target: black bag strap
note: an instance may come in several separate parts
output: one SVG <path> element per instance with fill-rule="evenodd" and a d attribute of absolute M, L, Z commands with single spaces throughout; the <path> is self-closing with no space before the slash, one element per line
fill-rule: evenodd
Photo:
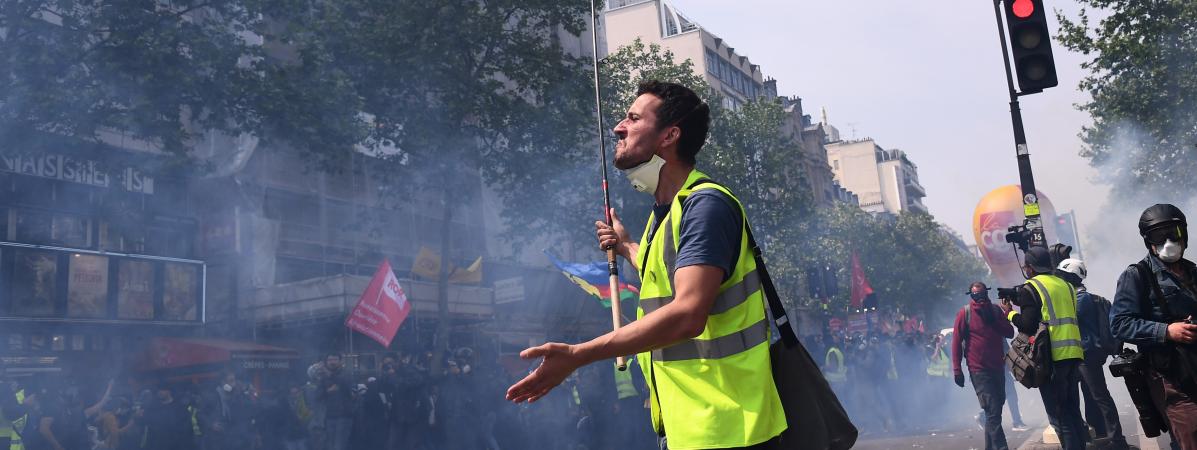
<path fill-rule="evenodd" d="M 757 270 L 762 282 L 762 288 L 772 314 L 774 324 L 776 325 L 787 348 L 791 348 L 799 343 L 789 318 L 768 272 L 764 261 L 762 252 L 754 237 L 747 220 L 744 221 L 750 247 L 756 260 Z"/>
<path fill-rule="evenodd" d="M 781 339 L 785 344 L 787 348 L 791 348 L 800 343 L 790 323 L 790 320 L 767 270 L 762 251 L 754 237 L 746 212 L 740 204 L 744 228 L 748 238 L 748 242 L 756 263 L 756 269 L 761 280 L 762 289 L 767 301 L 774 323 L 779 330 Z M 708 178 L 698 179 L 687 188 L 691 190 L 700 185 L 709 183 L 718 185 L 720 184 Z"/>
<path fill-rule="evenodd" d="M 1144 293 L 1150 299 L 1154 296 L 1153 302 L 1159 306 L 1165 317 L 1171 317 L 1166 300 L 1159 285 L 1154 273 L 1150 268 L 1144 259 L 1134 265 L 1138 271 L 1141 281 L 1146 283 L 1147 288 Z M 1150 312 L 1145 307 L 1143 313 L 1146 317 Z"/>

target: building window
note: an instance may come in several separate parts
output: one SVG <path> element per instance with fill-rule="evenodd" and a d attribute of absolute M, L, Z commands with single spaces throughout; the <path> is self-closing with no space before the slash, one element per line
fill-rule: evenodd
<path fill-rule="evenodd" d="M 705 53 L 706 61 L 706 72 L 718 77 L 718 67 L 719 59 L 715 52 L 708 49 Z"/>
<path fill-rule="evenodd" d="M 837 160 L 833 160 L 833 166 L 834 170 L 839 170 L 840 168 L 840 162 L 837 158 Z"/>
<path fill-rule="evenodd" d="M 15 230 L 13 238 L 18 242 L 24 243 L 50 245 L 58 245 L 77 248 L 89 248 L 93 246 L 93 239 L 92 220 L 85 216 L 44 210 L 22 209 L 13 209 Z M 2 214 L 5 229 L 3 236 L 7 239 L 9 235 L 7 231 L 7 214 Z"/>
<path fill-rule="evenodd" d="M 14 266 L 12 276 L 9 311 L 12 315 L 23 316 L 55 316 L 58 312 L 58 260 L 56 253 L 39 250 L 16 249 L 12 251 Z"/>

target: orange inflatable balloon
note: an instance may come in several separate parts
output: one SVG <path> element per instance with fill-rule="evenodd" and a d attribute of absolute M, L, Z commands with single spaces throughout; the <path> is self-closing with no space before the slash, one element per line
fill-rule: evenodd
<path fill-rule="evenodd" d="M 1021 269 L 1022 255 L 1021 250 L 1016 253 L 1012 244 L 1006 242 L 1005 236 L 1010 226 L 1023 225 L 1024 217 L 1021 189 L 1020 185 L 1008 185 L 996 189 L 985 195 L 977 205 L 974 213 L 973 224 L 974 235 L 979 250 L 994 276 L 1004 288 L 1025 282 Z M 1042 192 L 1038 192 L 1041 217 L 1048 244 L 1057 242 L 1055 226 L 1056 212 L 1051 202 Z"/>

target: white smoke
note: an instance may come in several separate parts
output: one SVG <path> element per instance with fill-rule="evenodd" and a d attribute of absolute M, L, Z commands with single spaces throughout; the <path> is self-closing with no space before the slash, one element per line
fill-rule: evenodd
<path fill-rule="evenodd" d="M 1125 121 L 1117 125 L 1117 138 L 1107 157 L 1094 165 L 1099 171 L 1100 181 L 1122 186 L 1122 191 L 1111 192 L 1100 212 L 1101 216 L 1082 231 L 1083 247 L 1089 272 L 1086 284 L 1092 292 L 1112 299 L 1118 278 L 1127 267 L 1143 258 L 1148 253 L 1137 228 L 1138 218 L 1147 207 L 1159 203 L 1173 203 L 1190 217 L 1197 217 L 1197 198 L 1194 194 L 1168 185 L 1140 185 L 1133 189 L 1126 186 L 1135 186 L 1136 175 L 1132 169 L 1135 165 L 1132 159 L 1142 147 L 1141 143 L 1149 137 L 1133 122 Z M 1185 256 L 1191 260 L 1197 253 L 1190 252 Z"/>

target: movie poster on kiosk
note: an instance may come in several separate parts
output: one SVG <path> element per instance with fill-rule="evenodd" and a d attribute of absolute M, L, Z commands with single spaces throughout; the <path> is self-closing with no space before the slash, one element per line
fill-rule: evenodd
<path fill-rule="evenodd" d="M 118 319 L 133 319 L 152 320 L 154 315 L 153 280 L 153 264 L 146 261 L 122 260 L 118 262 L 117 277 L 117 301 Z"/>
<path fill-rule="evenodd" d="M 68 270 L 67 316 L 71 317 L 88 318 L 101 318 L 107 316 L 108 308 L 108 258 L 103 256 L 84 254 L 72 254 Z"/>
<path fill-rule="evenodd" d="M 57 290 L 57 276 L 58 272 L 57 255 L 50 252 L 20 249 L 14 251 L 14 266 L 12 284 L 11 312 L 17 316 L 50 316 L 56 314 Z"/>
<path fill-rule="evenodd" d="M 172 320 L 189 321 L 196 320 L 198 303 L 197 299 L 198 289 L 199 267 L 194 265 L 173 263 L 165 263 L 165 268 L 163 302 L 163 320 Z"/>

